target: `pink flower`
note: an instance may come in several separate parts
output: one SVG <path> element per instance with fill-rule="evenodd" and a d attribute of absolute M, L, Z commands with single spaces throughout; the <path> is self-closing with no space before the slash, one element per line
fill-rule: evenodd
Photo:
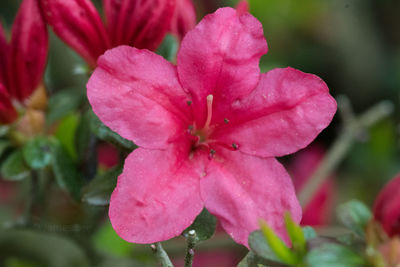
<path fill-rule="evenodd" d="M 264 38 L 261 24 L 248 13 L 240 15 L 233 8 L 223 8 L 207 16 L 191 31 L 184 37 L 177 57 L 177 67 L 150 51 L 123 46 L 107 51 L 99 60 L 96 68 L 87 85 L 89 99 L 94 111 L 104 123 L 124 137 L 133 141 L 140 147 L 127 156 L 123 172 L 112 195 L 109 212 L 111 223 L 118 234 L 127 241 L 138 243 L 150 243 L 169 239 L 178 235 L 191 224 L 204 207 L 219 219 L 223 228 L 239 243 L 246 245 L 249 233 L 258 228 L 258 220 L 263 217 L 284 239 L 286 235 L 283 219 L 284 212 L 289 210 L 297 223 L 301 218 L 301 211 L 290 177 L 284 168 L 274 157 L 292 153 L 308 145 L 330 122 L 336 110 L 336 102 L 329 94 L 327 86 L 319 77 L 290 68 L 276 69 L 261 75 L 258 66 L 260 57 L 267 52 L 267 44 Z"/>
<path fill-rule="evenodd" d="M 392 180 L 381 190 L 376 199 L 374 204 L 373 211 L 374 216 L 375 220 L 380 222 L 385 232 L 391 237 L 396 236 L 394 235 L 400 236 L 400 180 L 400 174 Z"/>
<path fill-rule="evenodd" d="M 196 21 L 196 14 L 194 6 L 192 2 L 192 0 L 176 0 L 176 6 L 171 25 L 171 32 L 176 35 L 179 39 L 182 39 L 188 31 L 195 27 Z"/>
<path fill-rule="evenodd" d="M 171 25 L 174 16 L 176 28 L 175 30 L 181 34 L 191 27 L 192 19 L 194 15 L 193 7 L 190 2 L 181 4 L 182 0 L 103 0 L 103 7 L 105 14 L 105 23 L 104 25 L 98 13 L 90 0 L 41 0 L 47 21 L 57 35 L 83 57 L 91 67 L 96 67 L 96 62 L 98 57 L 103 54 L 106 50 L 119 45 L 127 45 L 154 50 L 159 46 L 166 34 L 171 29 Z M 177 3 L 180 10 L 174 11 Z"/>
<path fill-rule="evenodd" d="M 335 185 L 333 177 L 331 176 L 321 186 L 312 198 L 308 205 L 304 208 L 301 223 L 302 225 L 319 226 L 328 224 L 331 219 L 331 215 L 333 207 L 333 201 Z M 306 183 L 310 178 L 319 165 L 326 151 L 320 146 L 316 144 L 312 144 L 304 150 L 298 153 L 295 157 L 293 162 L 289 167 L 290 173 L 292 174 L 294 186 L 297 192 L 300 192 Z"/>
<path fill-rule="evenodd" d="M 39 8 L 38 0 L 24 0 L 20 7 L 13 25 L 11 43 L 7 42 L 4 31 L 0 24 L 0 123 L 11 123 L 17 118 L 17 114 L 12 104 L 12 99 L 22 102 L 30 96 L 40 83 L 46 65 L 48 46 L 48 37 L 45 23 Z"/>
<path fill-rule="evenodd" d="M 239 14 L 243 14 L 247 12 L 249 12 L 249 2 L 248 4 L 247 0 L 242 0 L 237 4 L 236 9 Z"/>

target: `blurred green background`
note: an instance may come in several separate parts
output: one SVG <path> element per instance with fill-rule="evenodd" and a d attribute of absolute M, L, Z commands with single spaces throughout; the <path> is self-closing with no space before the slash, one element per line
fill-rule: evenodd
<path fill-rule="evenodd" d="M 396 107 L 392 115 L 376 124 L 358 140 L 335 171 L 337 186 L 335 202 L 340 203 L 356 197 L 371 206 L 380 187 L 400 171 L 399 122 L 400 72 L 400 0 L 250 0 L 250 12 L 262 22 L 269 47 L 269 53 L 262 58 L 260 65 L 263 73 L 273 68 L 291 66 L 306 72 L 317 74 L 327 83 L 333 96 L 344 95 L 348 96 L 356 113 L 360 113 L 382 100 L 390 100 Z M 88 266 L 87 254 L 92 253 L 91 245 L 108 256 L 109 262 L 103 261 L 101 266 L 145 266 L 143 264 L 133 265 L 132 260 L 144 262 L 154 266 L 154 258 L 148 246 L 138 246 L 126 243 L 117 236 L 112 229 L 105 214 L 107 208 L 95 208 L 74 202 L 63 192 L 56 188 L 52 188 L 50 203 L 42 204 L 47 218 L 46 224 L 37 224 L 38 231 L 30 233 L 0 231 L 0 258 L 6 267 L 44 266 L 36 262 L 45 262 L 49 266 Z M 79 66 L 83 66 L 83 61 L 50 31 L 50 51 L 45 80 L 50 94 L 66 88 L 78 88 L 84 91 L 88 76 L 79 73 Z M 0 184 L 0 223 L 6 226 L 8 222 L 14 220 L 22 209 L 26 185 L 20 183 L 16 186 L 11 183 Z M 0 18 L 5 28 L 9 31 L 20 2 L 15 0 L 0 0 Z M 198 19 L 222 6 L 235 6 L 237 1 L 219 0 L 195 0 Z M 316 140 L 328 149 L 342 129 L 342 121 L 337 115 L 332 123 Z M 224 237 L 208 241 L 201 248 L 222 251 L 245 251 Z M 93 217 L 97 218 L 98 226 L 89 239 L 79 237 L 79 231 L 75 227 L 85 230 L 85 221 Z M 172 256 L 182 256 L 185 251 L 181 241 L 174 240 L 168 247 Z M 72 131 L 76 125 L 73 116 L 65 119 L 62 132 Z M 58 234 L 68 236 L 75 240 L 81 239 L 78 246 L 68 239 L 60 238 Z M 21 252 L 21 255 L 12 255 L 4 248 Z M 294 159 L 296 155 L 281 160 L 285 163 Z M 95 5 L 100 8 L 100 0 L 95 1 Z"/>

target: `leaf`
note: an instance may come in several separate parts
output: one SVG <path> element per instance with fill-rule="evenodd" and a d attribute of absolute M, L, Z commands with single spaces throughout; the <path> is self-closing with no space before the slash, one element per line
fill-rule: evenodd
<path fill-rule="evenodd" d="M 10 141 L 6 140 L 0 140 L 0 156 L 1 158 L 6 151 L 11 145 Z"/>
<path fill-rule="evenodd" d="M 21 180 L 29 176 L 30 174 L 30 170 L 26 163 L 25 164 L 24 157 L 22 151 L 23 150 L 16 150 L 6 158 L 1 167 L 1 176 L 2 176 L 4 180 L 8 180 L 17 181 Z"/>
<path fill-rule="evenodd" d="M 304 255 L 306 252 L 306 241 L 302 228 L 291 219 L 290 213 L 286 212 L 284 216 L 285 225 L 290 239 L 292 243 L 292 246 L 296 253 L 300 255 Z"/>
<path fill-rule="evenodd" d="M 128 151 L 130 152 L 137 148 L 137 147 L 133 142 L 122 137 L 120 135 L 113 131 L 101 122 L 95 114 L 91 111 L 90 112 L 92 115 L 91 124 L 90 126 L 93 133 L 100 139 L 108 142 L 118 147 Z"/>
<path fill-rule="evenodd" d="M 162 56 L 167 60 L 172 62 L 173 61 L 175 60 L 177 51 L 178 49 L 178 41 L 175 36 L 168 34 L 164 39 L 162 43 L 158 49 L 157 50 L 157 54 L 158 54 Z"/>
<path fill-rule="evenodd" d="M 66 267 L 74 266 L 75 267 L 90 267 L 89 262 L 82 250 L 79 247 L 69 240 L 57 235 L 34 232 L 29 230 L 14 230 L 9 229 L 0 231 L 0 258 L 17 257 L 32 261 L 39 264 L 39 266 Z"/>
<path fill-rule="evenodd" d="M 93 118 L 93 112 L 90 110 L 83 114 L 80 119 L 75 133 L 75 141 L 76 149 L 80 161 L 84 161 L 82 157 L 85 157 L 87 151 L 89 146 L 92 133 L 91 132 L 91 122 Z"/>
<path fill-rule="evenodd" d="M 60 91 L 54 94 L 50 97 L 49 102 L 48 111 L 46 119 L 47 119 L 47 124 L 49 125 L 62 118 L 78 108 L 82 103 L 85 98 L 85 91 L 80 88 L 69 88 Z"/>
<path fill-rule="evenodd" d="M 98 267 L 144 267 L 149 266 L 139 262 L 135 261 L 131 259 L 123 258 L 109 258 L 100 264 Z"/>
<path fill-rule="evenodd" d="M 250 234 L 248 239 L 249 245 L 252 251 L 257 255 L 265 259 L 275 262 L 283 263 L 283 261 L 277 256 L 275 254 L 272 250 L 268 243 L 267 243 L 263 233 L 261 231 L 257 230 L 258 231 L 255 231 Z"/>
<path fill-rule="evenodd" d="M 42 169 L 50 164 L 52 159 L 51 143 L 44 137 L 36 137 L 31 139 L 24 145 L 23 150 L 23 155 L 26 162 L 30 168 L 35 169 Z"/>
<path fill-rule="evenodd" d="M 288 265 L 267 260 L 267 259 L 262 258 L 250 251 L 242 260 L 237 266 L 238 267 L 265 267 L 269 266 L 280 267 L 287 267 Z"/>
<path fill-rule="evenodd" d="M 353 251 L 349 248 L 336 244 L 326 243 L 310 251 L 307 255 L 305 259 L 307 266 L 312 267 L 318 267 L 322 266 L 327 267 L 352 267 L 365 266 L 366 262 L 360 254 Z"/>
<path fill-rule="evenodd" d="M 61 145 L 57 140 L 57 143 L 52 146 L 53 158 L 52 165 L 54 174 L 57 182 L 60 187 L 68 192 L 77 200 L 81 199 L 80 198 L 81 189 L 83 184 L 83 179 L 82 175 L 78 170 L 75 163 L 71 157 L 65 149 Z"/>
<path fill-rule="evenodd" d="M 262 221 L 260 223 L 262 233 L 267 241 L 268 245 L 278 258 L 282 260 L 283 262 L 287 264 L 294 265 L 298 263 L 298 259 L 294 252 L 292 252 L 290 248 L 287 247 L 285 243 L 281 240 L 267 224 L 266 222 Z"/>
<path fill-rule="evenodd" d="M 59 123 L 55 133 L 55 136 L 74 159 L 78 158 L 75 144 L 75 140 L 76 130 L 78 126 L 79 116 L 75 113 L 71 113 L 63 118 Z"/>
<path fill-rule="evenodd" d="M 304 236 L 307 241 L 318 237 L 318 236 L 315 230 L 310 226 L 304 226 L 306 227 L 302 227 L 302 229 Z"/>
<path fill-rule="evenodd" d="M 83 195 L 82 200 L 92 205 L 108 205 L 110 200 L 111 194 L 116 186 L 118 177 L 122 172 L 122 166 L 118 166 L 100 175 L 96 176 L 83 190 Z"/>
<path fill-rule="evenodd" d="M 358 236 L 363 237 L 365 236 L 365 232 L 366 226 L 372 217 L 371 212 L 363 203 L 357 200 L 353 200 L 339 206 L 337 209 L 337 214 L 338 218 L 342 223 L 345 226 L 356 233 Z"/>
<path fill-rule="evenodd" d="M 194 222 L 193 222 L 191 226 L 184 230 L 183 235 L 187 235 L 190 230 L 195 230 L 196 232 L 196 237 L 198 241 L 203 241 L 208 239 L 212 237 L 215 231 L 216 227 L 216 218 L 212 215 L 204 208 L 201 213 L 197 216 Z"/>

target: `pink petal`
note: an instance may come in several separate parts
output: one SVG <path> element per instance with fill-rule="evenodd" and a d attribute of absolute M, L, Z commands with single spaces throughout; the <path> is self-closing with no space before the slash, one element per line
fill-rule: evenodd
<path fill-rule="evenodd" d="M 119 236 L 130 242 L 137 243 L 151 243 L 166 240 L 179 235 L 190 225 L 203 208 L 203 203 L 200 197 L 199 186 L 200 172 L 202 168 L 200 161 L 186 160 L 189 153 L 189 146 L 183 144 L 176 147 L 171 146 L 166 150 L 150 150 L 139 148 L 130 154 L 126 159 L 123 173 L 118 179 L 118 184 L 111 197 L 109 215 L 113 227 Z"/>
<path fill-rule="evenodd" d="M 176 0 L 104 0 L 103 1 L 107 24 L 107 29 L 111 38 L 113 46 L 121 45 L 124 44 L 134 46 L 138 48 L 146 48 L 154 51 L 159 45 L 166 34 L 172 19 Z"/>
<path fill-rule="evenodd" d="M 40 9 L 38 0 L 24 0 L 21 5 L 15 19 L 12 30 L 11 48 L 9 62 L 10 62 L 8 88 L 13 96 L 21 101 L 30 96 L 40 82 L 46 65 L 48 48 L 48 37 L 46 25 Z"/>
<path fill-rule="evenodd" d="M 17 113 L 12 104 L 11 99 L 5 87 L 0 83 L 0 124 L 4 124 L 3 123 L 7 124 L 13 122 L 17 117 Z"/>
<path fill-rule="evenodd" d="M 239 14 L 243 14 L 247 12 L 249 12 L 249 2 L 248 4 L 247 0 L 242 0 L 237 4 L 236 9 L 238 13 Z"/>
<path fill-rule="evenodd" d="M 259 21 L 248 13 L 238 17 L 237 10 L 230 8 L 221 8 L 214 13 L 205 17 L 195 28 L 186 35 L 182 42 L 177 61 L 178 67 L 178 74 L 183 87 L 190 92 L 193 97 L 193 107 L 196 112 L 196 120 L 198 125 L 203 125 L 206 117 L 206 98 L 209 94 L 213 94 L 216 105 L 213 114 L 213 121 L 221 121 L 229 110 L 231 105 L 235 100 L 248 94 L 256 87 L 260 76 L 259 67 L 259 58 L 268 51 L 267 44 L 263 35 L 262 26 Z"/>
<path fill-rule="evenodd" d="M 261 158 L 244 154 L 238 151 L 218 150 L 215 156 L 215 160 L 211 161 L 206 172 L 206 176 L 201 179 L 200 184 L 202 197 L 205 202 L 206 208 L 213 214 L 217 216 L 226 232 L 231 235 L 235 241 L 244 245 L 248 246 L 248 235 L 253 231 L 259 228 L 259 219 L 264 219 L 284 240 L 288 241 L 283 219 L 284 212 L 287 211 L 291 212 L 293 219 L 298 223 L 301 218 L 301 208 L 297 200 L 292 182 L 288 174 L 280 163 L 275 158 Z"/>
<path fill-rule="evenodd" d="M 47 21 L 57 35 L 66 43 L 86 60 L 88 64 L 92 67 L 96 66 L 96 59 L 110 47 L 110 42 L 107 35 L 106 30 L 96 9 L 90 0 L 41 0 L 42 7 Z"/>
<path fill-rule="evenodd" d="M 236 144 L 242 152 L 265 157 L 287 155 L 307 146 L 321 131 L 329 125 L 336 111 L 336 102 L 330 94 L 327 86 L 319 77 L 290 68 L 276 69 L 262 75 L 258 86 L 249 97 L 236 100 L 230 113 L 225 115 L 230 122 L 215 130 L 212 138 L 217 139 L 227 144 Z"/>
<path fill-rule="evenodd" d="M 193 4 L 192 0 L 177 0 L 176 2 L 176 6 L 174 14 L 171 25 L 171 32 L 181 39 L 183 38 L 188 31 L 195 27 L 196 23 L 196 15 L 195 8 Z"/>
<path fill-rule="evenodd" d="M 139 50 L 135 48 L 126 46 L 120 46 L 110 50 L 99 58 L 98 66 L 92 75 L 87 85 L 89 99 L 94 111 L 105 124 L 125 138 L 132 140 L 139 146 L 147 148 L 164 148 L 173 140 L 186 133 L 191 117 L 190 107 L 187 103 L 188 97 L 179 84 L 175 66 L 159 56 L 147 50 Z"/>
<path fill-rule="evenodd" d="M 7 87 L 8 83 L 7 75 L 8 77 L 7 70 L 8 66 L 7 66 L 9 50 L 9 45 L 6 38 L 4 30 L 0 21 L 0 83 L 1 83 Z"/>

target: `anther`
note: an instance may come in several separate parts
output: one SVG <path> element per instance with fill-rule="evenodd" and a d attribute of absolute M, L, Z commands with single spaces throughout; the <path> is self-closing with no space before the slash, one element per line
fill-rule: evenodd
<path fill-rule="evenodd" d="M 186 102 L 188 106 L 191 106 L 192 102 L 193 101 L 188 101 Z"/>
<path fill-rule="evenodd" d="M 232 143 L 232 147 L 236 150 L 238 149 L 238 145 L 236 143 Z"/>
<path fill-rule="evenodd" d="M 211 160 L 216 153 L 217 152 L 213 149 L 210 149 L 210 152 L 208 158 Z"/>
<path fill-rule="evenodd" d="M 228 124 L 229 122 L 230 121 L 226 118 L 224 118 L 224 123 Z"/>

